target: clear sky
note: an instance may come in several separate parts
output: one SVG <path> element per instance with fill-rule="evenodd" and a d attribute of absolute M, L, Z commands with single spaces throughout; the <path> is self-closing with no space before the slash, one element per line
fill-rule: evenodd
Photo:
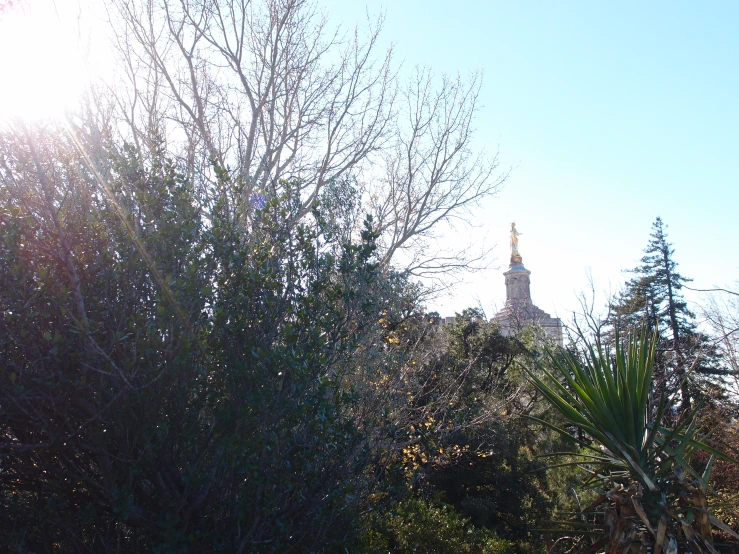
<path fill-rule="evenodd" d="M 484 70 L 483 108 L 477 121 L 478 143 L 492 150 L 499 148 L 501 165 L 514 167 L 505 189 L 478 212 L 476 236 L 498 244 L 496 270 L 477 276 L 431 305 L 447 316 L 479 301 L 490 314 L 506 300 L 502 272 L 507 267 L 509 222 L 516 220 L 525 265 L 532 271 L 532 297 L 540 307 L 565 319 L 577 307 L 576 292 L 586 288 L 589 268 L 600 290 L 616 290 L 626 277 L 621 270 L 636 266 L 649 239 L 651 224 L 659 214 L 667 225 L 681 272 L 698 288 L 732 284 L 739 279 L 739 188 L 739 1 L 720 2 L 476 1 L 401 0 L 397 2 L 322 0 L 331 21 L 351 26 L 383 11 L 386 17 L 382 40 L 395 45 L 396 55 L 409 67 L 427 65 L 441 72 Z"/>

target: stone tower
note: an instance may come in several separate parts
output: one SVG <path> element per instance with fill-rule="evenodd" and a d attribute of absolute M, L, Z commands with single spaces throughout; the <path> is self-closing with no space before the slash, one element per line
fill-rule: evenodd
<path fill-rule="evenodd" d="M 530 324 L 539 325 L 559 346 L 563 346 L 562 324 L 559 318 L 554 318 L 533 304 L 530 291 L 530 279 L 531 271 L 525 268 L 521 255 L 518 250 L 518 234 L 513 223 L 511 230 L 511 257 L 508 271 L 504 272 L 506 291 L 506 302 L 504 307 L 493 319 L 498 322 L 504 335 L 508 336 L 516 334 Z"/>

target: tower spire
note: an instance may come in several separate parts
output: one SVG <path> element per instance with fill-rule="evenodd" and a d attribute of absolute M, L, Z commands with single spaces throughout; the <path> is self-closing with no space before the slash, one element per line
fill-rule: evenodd
<path fill-rule="evenodd" d="M 506 302 L 504 308 L 493 318 L 500 323 L 501 329 L 505 335 L 514 335 L 528 325 L 533 324 L 541 326 L 544 330 L 558 345 L 562 346 L 562 323 L 558 318 L 554 318 L 533 304 L 530 289 L 530 279 L 531 271 L 525 268 L 519 249 L 519 237 L 523 234 L 518 232 L 513 221 L 510 231 L 510 239 L 511 257 L 508 271 L 504 272 L 506 291 Z"/>

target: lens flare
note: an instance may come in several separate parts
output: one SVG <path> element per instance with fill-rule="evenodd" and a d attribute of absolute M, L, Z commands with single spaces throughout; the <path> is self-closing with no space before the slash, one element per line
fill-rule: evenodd
<path fill-rule="evenodd" d="M 85 65 L 80 35 L 75 33 L 74 25 L 65 22 L 51 4 L 38 2 L 31 10 L 20 5 L 5 10 L 0 21 L 0 119 L 19 118 L 30 120 L 61 117 L 66 109 L 74 105 L 90 81 Z"/>

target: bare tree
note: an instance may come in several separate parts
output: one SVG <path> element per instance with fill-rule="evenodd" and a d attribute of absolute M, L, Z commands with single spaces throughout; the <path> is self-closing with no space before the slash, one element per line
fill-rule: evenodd
<path fill-rule="evenodd" d="M 614 295 L 610 289 L 605 294 L 605 311 L 599 311 L 596 305 L 598 294 L 594 278 L 589 268 L 585 271 L 588 285 L 586 290 L 578 292 L 576 296 L 580 307 L 579 311 L 573 311 L 571 319 L 571 325 L 568 329 L 568 338 L 572 344 L 582 345 L 584 340 L 588 340 L 602 344 L 611 343 L 613 338 L 607 327 L 606 322 L 610 320 Z"/>
<path fill-rule="evenodd" d="M 365 41 L 357 34 L 349 38 L 328 31 L 325 20 L 304 0 L 271 0 L 263 2 L 210 0 L 169 2 L 154 0 L 117 0 L 115 18 L 124 24 L 117 34 L 117 42 L 130 82 L 126 116 L 135 137 L 151 136 L 150 122 L 166 127 L 178 139 L 189 170 L 196 173 L 214 161 L 245 181 L 248 195 L 256 188 L 268 191 L 284 179 L 298 179 L 304 191 L 304 203 L 307 208 L 325 184 L 352 169 L 383 145 L 394 100 L 393 77 L 390 71 L 391 51 L 378 61 L 374 57 L 380 21 L 370 31 Z"/>
<path fill-rule="evenodd" d="M 441 224 L 463 220 L 481 200 L 494 194 L 508 175 L 496 173 L 498 156 L 489 157 L 482 152 L 473 152 L 471 144 L 482 76 L 474 73 L 468 81 L 443 77 L 439 87 L 435 88 L 433 75 L 429 70 L 417 69 L 412 79 L 401 92 L 400 114 L 392 134 L 398 139 L 384 155 L 386 176 L 381 183 L 381 190 L 371 196 L 373 209 L 386 242 L 385 261 L 389 262 L 401 250 L 411 251 L 409 268 L 416 273 L 430 275 L 460 267 L 469 267 L 470 261 L 479 261 L 485 253 L 470 260 L 468 249 L 458 250 L 450 256 L 429 253 L 427 244 Z"/>
<path fill-rule="evenodd" d="M 350 35 L 329 27 L 327 20 L 309 0 L 116 0 L 110 14 L 126 81 L 115 93 L 121 118 L 125 122 L 132 140 L 143 153 L 163 139 L 205 191 L 213 181 L 213 164 L 228 171 L 230 180 L 238 185 L 227 193 L 247 210 L 254 195 L 277 195 L 286 180 L 299 184 L 304 216 L 328 183 L 352 177 L 360 189 L 358 197 L 381 231 L 384 264 L 396 263 L 400 252 L 406 253 L 404 266 L 419 275 L 470 267 L 486 253 L 474 255 L 465 247 L 445 255 L 429 247 L 442 225 L 461 221 L 480 200 L 495 193 L 507 175 L 496 173 L 497 159 L 474 151 L 472 144 L 481 80 L 477 73 L 467 81 L 445 77 L 437 83 L 429 71 L 417 70 L 409 83 L 399 87 L 396 67 L 392 62 L 392 49 L 379 53 L 378 38 L 383 20 L 369 21 L 365 37 L 356 29 Z"/>
<path fill-rule="evenodd" d="M 720 294 L 712 294 L 701 310 L 704 317 L 711 329 L 712 338 L 718 345 L 724 362 L 730 371 L 732 379 L 726 383 L 733 386 L 732 394 L 739 395 L 739 293 L 724 289 L 711 289 L 707 290 L 691 289 L 703 292 L 711 292 Z"/>

